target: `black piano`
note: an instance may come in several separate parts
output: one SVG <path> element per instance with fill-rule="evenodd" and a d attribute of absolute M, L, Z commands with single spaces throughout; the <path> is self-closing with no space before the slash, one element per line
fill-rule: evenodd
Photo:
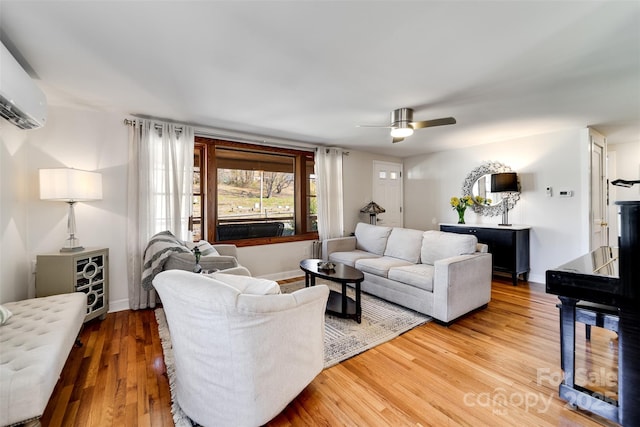
<path fill-rule="evenodd" d="M 640 426 L 640 201 L 615 202 L 619 207 L 619 219 L 620 229 L 617 248 L 603 247 L 552 270 L 546 271 L 546 292 L 559 296 L 562 365 L 564 380 L 559 389 L 559 396 L 576 406 L 590 411 L 625 426 Z M 591 313 L 600 320 L 599 326 L 607 325 L 618 333 L 618 387 L 617 400 L 607 399 L 574 383 L 575 363 L 575 323 L 581 312 Z"/>

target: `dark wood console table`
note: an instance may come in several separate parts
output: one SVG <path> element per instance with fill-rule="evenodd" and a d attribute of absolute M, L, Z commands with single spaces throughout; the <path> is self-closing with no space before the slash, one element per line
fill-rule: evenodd
<path fill-rule="evenodd" d="M 496 224 L 440 224 L 441 231 L 463 234 L 472 234 L 476 236 L 479 243 L 483 243 L 488 245 L 488 251 L 492 254 L 493 266 L 493 271 L 505 272 L 511 274 L 513 285 L 517 285 L 518 279 L 518 275 L 522 274 L 525 281 L 528 280 L 528 276 L 530 269 L 530 227 L 520 225 L 504 226 L 500 226 Z"/>
<path fill-rule="evenodd" d="M 636 426 L 640 425 L 640 332 L 640 202 L 616 202 L 620 207 L 620 232 L 618 248 L 603 247 L 552 270 L 546 271 L 546 292 L 559 296 L 560 302 L 561 357 L 564 380 L 559 387 L 559 396 L 574 405 L 590 411 L 625 426 Z M 604 399 L 598 394 L 575 384 L 575 324 L 580 300 L 617 308 L 618 314 L 618 362 L 618 400 Z M 608 313 L 600 313 L 595 307 L 595 315 Z"/>
<path fill-rule="evenodd" d="M 318 267 L 318 263 L 322 261 L 321 259 L 305 259 L 300 262 L 300 267 L 305 273 L 305 287 L 314 286 L 316 277 L 342 284 L 342 292 L 338 292 L 331 290 L 327 302 L 326 312 L 344 318 L 352 318 L 361 323 L 362 314 L 361 303 L 361 284 L 364 279 L 363 273 L 355 268 L 339 263 L 334 263 L 335 268 L 330 270 L 323 270 Z M 355 291 L 355 300 L 347 296 L 347 284 L 353 283 Z"/>

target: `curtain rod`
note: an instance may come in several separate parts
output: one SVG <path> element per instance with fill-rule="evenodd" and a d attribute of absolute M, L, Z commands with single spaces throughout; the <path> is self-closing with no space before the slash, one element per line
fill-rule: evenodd
<path fill-rule="evenodd" d="M 125 117 L 124 122 L 124 124 L 130 126 L 134 125 L 137 122 L 134 120 L 126 119 Z M 182 129 L 182 125 L 174 124 L 176 131 L 181 131 Z M 156 129 L 161 129 L 162 127 L 161 125 L 157 124 L 155 126 Z"/>
<path fill-rule="evenodd" d="M 323 149 L 327 150 L 326 151 L 326 153 L 329 153 L 330 149 L 333 148 L 340 148 L 338 147 L 332 147 L 318 146 L 317 148 L 318 150 Z M 348 156 L 350 155 L 350 152 L 348 151 L 342 151 L 341 155 Z"/>
<path fill-rule="evenodd" d="M 235 142 L 256 143 L 254 144 L 264 145 L 287 148 L 292 148 L 305 151 L 314 151 L 319 148 L 328 148 L 330 147 L 314 146 L 310 144 L 300 143 L 290 143 L 292 144 L 276 141 L 270 141 L 265 138 L 260 139 L 234 135 L 218 133 L 212 133 L 210 128 L 204 128 L 200 126 L 194 127 L 194 133 L 198 136 L 208 137 L 227 140 Z M 135 120 L 125 119 L 124 118 L 124 125 L 131 125 L 135 124 Z M 181 125 L 176 125 L 177 131 L 182 129 Z M 347 150 L 342 153 L 348 157 L 349 153 Z M 160 125 L 156 125 L 156 129 L 162 128 Z"/>
<path fill-rule="evenodd" d="M 261 138 L 255 137 L 253 138 L 241 135 L 236 135 L 220 133 L 214 133 L 205 128 L 200 127 L 195 129 L 195 133 L 199 136 L 226 140 L 234 142 L 238 142 L 251 143 L 261 145 L 285 148 L 295 149 L 303 151 L 314 151 L 317 147 L 304 143 L 291 143 L 269 140 L 266 138 Z"/>

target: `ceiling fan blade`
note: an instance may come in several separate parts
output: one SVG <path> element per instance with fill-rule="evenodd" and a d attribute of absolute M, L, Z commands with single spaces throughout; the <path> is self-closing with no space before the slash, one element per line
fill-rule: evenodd
<path fill-rule="evenodd" d="M 372 128 L 391 128 L 391 126 L 385 125 L 356 125 L 356 127 L 358 127 L 365 128 L 363 127 Z"/>
<path fill-rule="evenodd" d="M 400 137 L 393 137 L 392 139 L 392 143 L 396 143 L 400 142 L 404 140 L 404 138 Z"/>
<path fill-rule="evenodd" d="M 410 125 L 413 129 L 417 129 L 445 125 L 450 125 L 456 123 L 456 119 L 452 117 L 443 118 L 431 120 L 414 122 L 411 122 Z"/>

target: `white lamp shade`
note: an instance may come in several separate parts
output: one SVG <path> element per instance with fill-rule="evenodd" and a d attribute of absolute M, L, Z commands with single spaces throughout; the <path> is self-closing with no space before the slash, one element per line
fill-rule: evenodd
<path fill-rule="evenodd" d="M 39 169 L 40 195 L 40 200 L 65 201 L 93 201 L 102 199 L 102 177 L 100 173 L 67 168 L 58 168 L 54 169 Z"/>

